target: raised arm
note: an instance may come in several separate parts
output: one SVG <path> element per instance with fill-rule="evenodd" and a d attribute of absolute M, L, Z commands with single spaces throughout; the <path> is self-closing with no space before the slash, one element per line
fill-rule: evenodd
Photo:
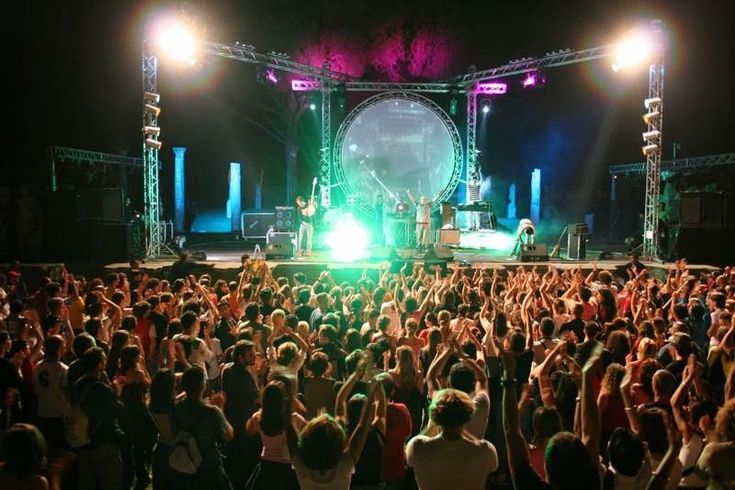
<path fill-rule="evenodd" d="M 692 436 L 692 432 L 686 412 L 683 405 L 683 401 L 684 395 L 687 391 L 692 381 L 693 376 L 696 369 L 696 358 L 694 354 L 690 354 L 688 364 L 684 371 L 681 382 L 670 399 L 676 428 L 681 432 L 684 443 L 688 443 Z"/>
<path fill-rule="evenodd" d="M 512 352 L 505 351 L 501 353 L 503 362 L 503 413 L 502 413 L 506 447 L 507 447 L 509 468 L 512 476 L 522 466 L 530 465 L 530 454 L 528 449 L 528 445 L 521 432 L 520 428 L 518 406 L 518 399 L 516 390 L 517 383 L 515 379 L 516 371 L 515 357 Z"/>
<path fill-rule="evenodd" d="M 435 357 L 427 371 L 426 376 L 427 385 L 429 389 L 429 396 L 432 396 L 434 391 L 441 389 L 441 386 L 438 380 L 438 376 L 446 363 L 452 352 L 452 349 L 446 343 L 443 351 Z"/>
<path fill-rule="evenodd" d="M 581 414 L 581 421 L 582 441 L 587 449 L 593 461 L 598 461 L 599 457 L 599 450 L 601 431 L 600 417 L 593 385 L 593 381 L 600 364 L 600 358 L 602 347 L 598 345 L 593 351 L 582 371 Z"/>
<path fill-rule="evenodd" d="M 638 435 L 642 435 L 640 422 L 636 408 L 633 404 L 631 392 L 631 386 L 633 377 L 632 372 L 633 367 L 629 364 L 626 368 L 626 372 L 620 385 L 621 397 L 624 405 L 624 409 L 632 431 Z"/>
<path fill-rule="evenodd" d="M 353 390 L 356 383 L 365 373 L 367 365 L 364 361 L 360 361 L 352 375 L 347 379 L 338 392 L 335 402 L 335 416 L 344 420 L 346 420 L 347 414 L 347 401 Z"/>
<path fill-rule="evenodd" d="M 367 436 L 368 430 L 375 416 L 375 401 L 377 385 L 380 383 L 372 379 L 368 388 L 368 402 L 363 408 L 362 414 L 358 425 L 351 436 L 348 447 L 353 463 L 357 464 L 363 451 Z"/>

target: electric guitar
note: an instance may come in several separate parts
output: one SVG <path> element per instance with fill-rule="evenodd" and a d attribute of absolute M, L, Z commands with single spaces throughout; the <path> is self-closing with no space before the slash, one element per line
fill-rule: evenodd
<path fill-rule="evenodd" d="M 307 203 L 306 207 L 301 209 L 302 216 L 310 217 L 314 216 L 316 212 L 315 194 L 315 190 L 318 178 L 314 177 L 313 181 L 312 186 L 311 196 Z"/>
<path fill-rule="evenodd" d="M 568 228 L 569 227 L 565 226 L 560 235 L 558 240 L 557 241 L 550 254 L 549 253 L 550 258 L 555 258 L 559 256 L 561 242 Z"/>

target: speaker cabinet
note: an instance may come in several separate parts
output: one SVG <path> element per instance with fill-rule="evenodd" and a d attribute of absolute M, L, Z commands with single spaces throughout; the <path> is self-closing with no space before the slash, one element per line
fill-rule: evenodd
<path fill-rule="evenodd" d="M 296 247 L 296 233 L 292 232 L 278 232 L 274 231 L 267 234 L 265 254 L 267 259 L 278 258 L 292 258 L 294 255 Z"/>
<path fill-rule="evenodd" d="M 719 228 L 725 226 L 725 194 L 717 192 L 707 192 L 700 191 L 696 192 L 685 192 L 681 194 L 680 223 L 682 228 L 694 227 L 695 228 Z"/>
<path fill-rule="evenodd" d="M 272 211 L 262 211 L 244 211 L 241 215 L 241 236 L 245 239 L 265 239 L 269 231 L 274 225 L 276 214 Z"/>
<path fill-rule="evenodd" d="M 295 210 L 293 206 L 276 206 L 274 227 L 275 231 L 284 232 L 289 232 L 294 230 L 295 226 Z"/>

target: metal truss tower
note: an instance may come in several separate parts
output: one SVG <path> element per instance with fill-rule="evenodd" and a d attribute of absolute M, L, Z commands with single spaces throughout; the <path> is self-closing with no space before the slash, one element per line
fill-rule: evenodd
<path fill-rule="evenodd" d="M 159 96 L 157 92 L 157 58 L 152 52 L 144 47 L 142 57 L 143 107 L 143 160 L 144 182 L 144 217 L 146 253 L 146 257 L 156 257 L 161 255 L 160 195 L 159 197 L 159 150 L 161 145 L 158 139 L 159 128 L 158 123 L 159 107 L 158 109 Z"/>
<path fill-rule="evenodd" d="M 656 149 L 646 152 L 646 172 L 643 241 L 643 256 L 652 259 L 659 258 L 659 232 L 661 165 L 663 142 L 664 86 L 664 44 L 661 44 L 649 69 L 649 81 L 648 98 L 645 105 L 648 110 L 645 120 L 648 134 L 657 130 L 658 134 Z M 665 43 L 660 22 L 655 22 L 654 28 L 661 41 Z M 658 115 L 653 114 L 658 111 Z"/>
<path fill-rule="evenodd" d="M 319 163 L 320 169 L 319 181 L 320 193 L 320 205 L 325 208 L 331 207 L 331 185 L 332 169 L 331 134 L 331 93 L 332 89 L 330 81 L 326 79 L 322 81 L 320 89 L 321 93 L 321 135 L 320 159 Z M 330 72 L 330 62 L 325 62 L 323 66 L 324 72 Z"/>
<path fill-rule="evenodd" d="M 466 124 L 466 166 L 464 178 L 465 182 L 464 192 L 464 199 L 469 203 L 469 194 L 467 186 L 477 169 L 476 133 L 477 113 L 477 94 L 473 87 L 467 93 Z"/>

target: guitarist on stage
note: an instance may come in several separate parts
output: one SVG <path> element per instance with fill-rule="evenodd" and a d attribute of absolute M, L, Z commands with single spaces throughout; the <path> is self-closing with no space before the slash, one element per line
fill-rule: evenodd
<path fill-rule="evenodd" d="M 298 239 L 297 256 L 312 256 L 313 234 L 314 230 L 313 223 L 313 219 L 316 212 L 316 203 L 314 193 L 317 179 L 314 177 L 311 196 L 307 203 L 300 194 L 296 198 L 296 202 L 298 209 L 301 222 L 299 229 Z"/>

